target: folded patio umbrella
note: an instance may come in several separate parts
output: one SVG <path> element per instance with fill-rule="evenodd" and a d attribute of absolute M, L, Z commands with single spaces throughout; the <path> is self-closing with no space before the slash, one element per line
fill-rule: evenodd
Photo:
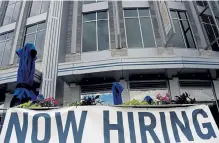
<path fill-rule="evenodd" d="M 114 105 L 118 105 L 122 104 L 122 95 L 121 95 L 123 90 L 125 89 L 119 84 L 120 83 L 114 82 L 112 88 L 113 97 Z"/>
<path fill-rule="evenodd" d="M 19 66 L 17 74 L 17 84 L 16 89 L 13 95 L 13 97 L 11 103 L 11 107 L 15 106 L 28 101 L 29 100 L 35 101 L 37 97 L 33 91 L 32 87 L 34 78 L 35 66 L 35 62 L 37 58 L 37 56 L 36 58 L 37 52 L 34 45 L 29 43 L 26 43 L 24 47 L 17 50 L 16 52 L 20 59 L 19 64 Z"/>

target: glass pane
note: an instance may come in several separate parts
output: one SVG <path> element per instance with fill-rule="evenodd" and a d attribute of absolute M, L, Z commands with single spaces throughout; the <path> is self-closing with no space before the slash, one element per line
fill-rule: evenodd
<path fill-rule="evenodd" d="M 164 95 L 168 94 L 168 90 L 166 89 L 138 89 L 140 90 L 136 89 L 131 89 L 130 92 L 130 100 L 137 99 L 135 100 L 143 101 L 146 96 L 150 96 L 153 98 L 151 99 L 156 99 L 156 97 L 159 93 L 161 96 L 166 96 Z"/>
<path fill-rule="evenodd" d="M 185 36 L 186 36 L 186 38 L 188 42 L 188 43 L 187 47 L 190 48 L 196 48 L 193 38 L 191 31 L 192 30 L 188 30 Z"/>
<path fill-rule="evenodd" d="M 107 12 L 98 12 L 97 15 L 97 19 L 107 19 Z"/>
<path fill-rule="evenodd" d="M 216 26 L 211 25 L 213 26 L 212 27 L 217 38 L 218 36 L 219 38 L 219 36 Z"/>
<path fill-rule="evenodd" d="M 139 47 L 143 47 L 141 37 L 139 23 L 138 19 L 127 19 L 125 20 L 126 30 L 127 40 L 128 44 L 128 48 Z"/>
<path fill-rule="evenodd" d="M 81 99 L 85 99 L 89 97 L 94 97 L 99 96 L 99 100 L 98 98 L 97 101 L 101 101 L 101 104 L 99 103 L 96 104 L 99 105 L 114 105 L 113 96 L 113 94 L 109 92 L 105 93 L 97 93 L 85 94 L 81 95 Z"/>
<path fill-rule="evenodd" d="M 25 38 L 24 46 L 26 43 L 30 43 L 34 44 L 35 38 L 35 32 L 34 34 L 29 35 L 28 34 Z"/>
<path fill-rule="evenodd" d="M 184 31 L 185 31 L 189 28 L 189 24 L 187 20 L 181 20 L 182 26 Z"/>
<path fill-rule="evenodd" d="M 43 1 L 41 11 L 40 13 L 43 13 L 48 12 L 50 2 L 48 1 Z"/>
<path fill-rule="evenodd" d="M 5 15 L 3 23 L 3 25 L 9 24 L 12 17 L 13 12 L 15 4 L 11 4 L 13 5 L 8 5 Z"/>
<path fill-rule="evenodd" d="M 83 26 L 83 41 L 82 45 L 83 43 L 82 51 L 84 52 L 95 51 L 97 50 L 96 41 L 96 22 L 91 22 L 87 23 L 84 23 Z"/>
<path fill-rule="evenodd" d="M 149 16 L 149 9 L 140 9 L 138 10 L 139 12 L 139 16 Z"/>
<path fill-rule="evenodd" d="M 179 12 L 180 19 L 187 19 L 186 14 L 186 12 Z"/>
<path fill-rule="evenodd" d="M 215 43 L 211 46 L 213 51 L 219 51 L 219 45 L 217 41 L 216 43 Z"/>
<path fill-rule="evenodd" d="M 94 20 L 96 20 L 96 12 L 92 12 L 94 13 L 83 14 L 83 20 L 84 22 Z"/>
<path fill-rule="evenodd" d="M 2 41 L 6 40 L 6 34 L 2 34 L 4 35 L 0 35 L 0 41 Z"/>
<path fill-rule="evenodd" d="M 33 0 L 30 14 L 30 18 L 32 16 L 35 16 L 39 14 L 41 5 L 41 1 L 34 1 Z"/>
<path fill-rule="evenodd" d="M 208 20 L 208 16 L 203 14 L 202 16 L 201 14 L 202 21 L 206 23 L 210 23 L 209 18 Z"/>
<path fill-rule="evenodd" d="M 98 28 L 98 50 L 101 51 L 99 50 L 104 50 L 109 49 L 109 40 L 108 25 L 108 21 L 106 20 L 102 21 L 98 21 L 98 26 L 97 24 Z"/>
<path fill-rule="evenodd" d="M 124 16 L 127 17 L 138 17 L 137 10 L 138 9 L 127 9 L 125 10 L 124 11 Z"/>
<path fill-rule="evenodd" d="M 141 26 L 143 39 L 144 43 L 144 47 L 155 47 L 155 43 L 153 35 L 152 27 L 150 18 L 142 18 L 140 19 L 141 23 Z M 148 36 L 149 35 L 151 36 Z"/>
<path fill-rule="evenodd" d="M 30 27 L 27 27 L 26 34 L 33 33 L 31 32 L 36 32 L 37 25 L 34 25 Z"/>
<path fill-rule="evenodd" d="M 185 44 L 184 43 L 182 34 L 178 20 L 173 20 L 174 27 L 176 32 L 172 38 L 171 37 L 170 44 L 167 46 L 180 47 L 185 47 Z"/>
<path fill-rule="evenodd" d="M 211 88 L 198 88 L 197 86 L 197 89 L 193 89 L 188 87 L 189 88 L 184 89 L 180 89 L 181 94 L 186 92 L 187 93 L 190 95 L 190 98 L 195 98 L 197 102 L 198 101 L 214 101 L 214 96 Z"/>
<path fill-rule="evenodd" d="M 176 11 L 170 11 L 171 17 L 172 18 L 178 18 L 177 13 Z"/>
<path fill-rule="evenodd" d="M 20 9 L 20 7 L 21 3 L 19 2 L 17 2 L 14 10 L 11 22 L 13 22 L 17 21 Z"/>
<path fill-rule="evenodd" d="M 10 40 L 6 42 L 5 50 L 4 50 L 2 62 L 2 66 L 4 66 L 8 65 L 11 57 L 12 44 L 12 40 Z"/>
<path fill-rule="evenodd" d="M 15 33 L 11 32 L 7 34 L 7 39 L 12 39 L 14 34 Z"/>
<path fill-rule="evenodd" d="M 38 30 L 37 31 L 46 29 L 46 23 L 40 23 L 42 24 L 38 24 Z"/>
<path fill-rule="evenodd" d="M 212 16 L 208 16 L 209 19 L 211 24 L 215 25 L 215 23 Z"/>
<path fill-rule="evenodd" d="M 207 24 L 204 24 L 205 29 L 207 33 L 210 43 L 211 42 L 215 39 L 214 33 L 212 29 L 211 25 Z"/>
<path fill-rule="evenodd" d="M 43 51 L 44 47 L 45 35 L 45 31 L 41 31 L 37 33 L 36 37 L 35 46 L 37 50 L 38 54 L 37 52 L 37 57 L 40 58 L 42 58 Z"/>

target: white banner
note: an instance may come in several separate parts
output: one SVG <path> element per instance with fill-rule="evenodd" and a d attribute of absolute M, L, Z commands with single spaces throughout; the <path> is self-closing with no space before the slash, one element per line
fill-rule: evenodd
<path fill-rule="evenodd" d="M 166 108 L 142 108 L 120 107 L 98 106 L 86 106 L 62 108 L 61 109 L 46 111 L 35 111 L 23 109 L 11 108 L 7 112 L 0 138 L 0 143 L 82 143 L 154 143 L 174 143 L 178 142 L 187 143 L 219 143 L 219 132 L 208 106 L 204 105 L 199 105 L 197 106 Z"/>

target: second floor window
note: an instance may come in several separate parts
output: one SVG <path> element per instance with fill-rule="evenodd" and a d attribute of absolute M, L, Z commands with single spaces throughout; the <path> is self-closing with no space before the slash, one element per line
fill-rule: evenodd
<path fill-rule="evenodd" d="M 179 47 L 184 48 L 182 47 L 191 48 L 196 48 L 196 47 L 193 36 L 189 22 L 187 16 L 186 12 L 178 11 L 171 11 L 171 15 L 173 22 L 174 27 L 176 32 L 170 41 L 168 45 L 168 46 Z"/>
<path fill-rule="evenodd" d="M 155 43 L 154 36 L 151 19 L 150 13 L 149 9 L 125 9 L 124 11 L 125 27 L 126 33 L 127 47 L 130 48 L 137 48 L 142 47 L 140 48 L 151 47 L 155 47 Z"/>
<path fill-rule="evenodd" d="M 39 23 L 41 24 L 37 24 L 32 26 L 27 27 L 26 32 L 24 44 L 26 43 L 30 43 L 34 44 L 37 50 L 37 55 L 38 59 L 42 59 L 42 56 L 44 48 L 45 34 L 46 27 L 46 23 Z"/>
<path fill-rule="evenodd" d="M 12 46 L 12 42 L 13 36 L 14 35 L 13 32 L 11 32 L 4 34 L 0 35 L 0 66 L 4 66 L 8 65 L 11 57 Z"/>
<path fill-rule="evenodd" d="M 102 12 L 96 12 L 85 14 L 83 14 L 83 35 L 82 48 L 82 52 L 98 51 L 105 50 L 109 49 L 109 31 L 108 16 L 108 12 L 104 11 Z"/>
<path fill-rule="evenodd" d="M 18 18 L 18 17 L 20 9 L 21 2 L 19 1 L 9 1 L 7 7 L 4 17 L 2 26 L 3 25 L 5 25 L 15 22 Z"/>
<path fill-rule="evenodd" d="M 30 17 L 33 16 L 35 16 L 43 13 L 48 12 L 49 6 L 49 1 L 40 0 L 42 1 L 38 0 L 40 1 L 33 1 L 32 4 L 30 13 Z"/>
<path fill-rule="evenodd" d="M 199 15 L 202 23 L 203 28 L 206 34 L 210 45 L 212 49 L 212 50 L 217 51 L 219 51 L 219 40 L 217 40 L 219 37 L 219 33 L 215 22 L 217 22 L 219 25 L 219 18 L 217 17 L 215 17 L 216 21 L 215 21 L 207 2 L 205 1 L 198 1 L 196 2 L 198 6 L 200 6 L 205 7 L 201 10 L 203 11 L 199 11 Z"/>

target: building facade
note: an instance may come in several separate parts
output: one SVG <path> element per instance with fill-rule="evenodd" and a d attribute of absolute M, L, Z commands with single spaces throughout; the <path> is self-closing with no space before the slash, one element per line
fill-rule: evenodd
<path fill-rule="evenodd" d="M 80 100 L 82 96 L 87 95 L 98 94 L 105 95 L 102 100 L 106 100 L 105 104 L 111 104 L 112 98 L 111 90 L 113 82 L 119 82 L 124 88 L 122 96 L 124 101 L 128 101 L 134 99 L 142 100 L 147 95 L 154 97 L 158 94 L 164 95 L 168 93 L 172 99 L 176 96 L 186 92 L 190 94 L 192 98 L 196 98 L 197 103 L 211 104 L 212 108 L 217 108 L 217 101 L 219 98 L 219 73 L 218 75 L 219 64 L 219 3 L 215 1 L 167 1 L 173 23 L 176 32 L 166 47 L 164 47 L 158 12 L 159 12 L 157 3 L 153 1 L 98 1 L 4 1 L 0 2 L 0 85 L 1 101 L 7 109 L 16 85 L 16 79 L 18 62 L 18 58 L 15 51 L 27 42 L 34 43 L 39 54 L 36 63 L 35 81 L 34 85 L 40 93 L 47 97 L 53 97 L 60 100 L 64 105 L 76 101 Z"/>

